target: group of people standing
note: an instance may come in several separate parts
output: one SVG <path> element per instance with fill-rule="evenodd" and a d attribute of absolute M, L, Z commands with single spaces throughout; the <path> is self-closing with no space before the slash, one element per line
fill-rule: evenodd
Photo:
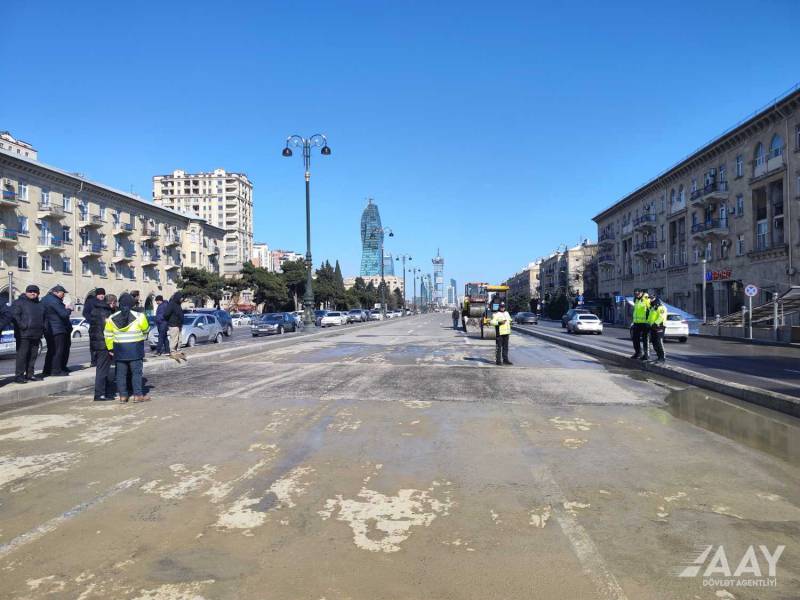
<path fill-rule="evenodd" d="M 667 317 L 667 309 L 658 296 L 650 297 L 645 290 L 637 288 L 634 292 L 633 313 L 632 338 L 634 353 L 631 358 L 646 361 L 650 359 L 649 352 L 650 342 L 654 347 L 657 357 L 655 362 L 662 363 L 666 362 L 663 340 Z"/>
<path fill-rule="evenodd" d="M 144 391 L 143 363 L 145 354 L 144 346 L 150 327 L 148 319 L 140 305 L 138 290 L 122 294 L 119 298 L 98 287 L 86 298 L 82 314 L 89 324 L 89 337 L 91 364 L 95 369 L 94 401 L 114 400 L 115 395 L 122 402 L 143 402 L 151 399 Z M 63 302 L 67 291 L 61 284 L 52 288 L 40 300 L 40 288 L 29 284 L 23 294 L 9 306 L 4 304 L 0 310 L 0 331 L 13 326 L 16 343 L 15 383 L 21 384 L 51 376 L 58 377 L 68 376 L 70 372 L 68 365 L 72 338 L 71 307 Z M 155 354 L 166 354 L 177 359 L 183 356 L 179 349 L 183 316 L 181 292 L 176 292 L 167 303 L 161 295 L 155 298 L 157 306 L 155 321 L 159 334 Z M 46 352 L 43 369 L 39 377 L 35 373 L 35 364 L 43 337 L 46 343 Z"/>

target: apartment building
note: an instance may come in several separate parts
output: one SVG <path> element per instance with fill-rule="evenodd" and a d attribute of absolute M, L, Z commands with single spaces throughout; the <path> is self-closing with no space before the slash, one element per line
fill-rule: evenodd
<path fill-rule="evenodd" d="M 187 264 L 219 273 L 218 252 L 226 232 L 195 216 L 156 206 L 137 197 L 23 156 L 4 148 L 0 150 L 0 261 L 0 294 L 7 298 L 10 282 L 13 287 L 11 296 L 15 297 L 29 284 L 37 284 L 44 292 L 60 283 L 68 290 L 71 302 L 78 304 L 97 286 L 118 295 L 126 291 L 139 290 L 146 308 L 151 308 L 155 294 L 170 295 L 176 291 L 181 267 Z"/>
<path fill-rule="evenodd" d="M 222 274 L 229 277 L 238 275 L 244 263 L 253 260 L 253 186 L 245 174 L 227 172 L 223 169 L 215 169 L 213 172 L 190 174 L 178 169 L 167 175 L 153 176 L 153 201 L 158 205 L 178 211 L 196 214 L 211 224 L 225 230 L 221 264 Z"/>
<path fill-rule="evenodd" d="M 795 249 L 800 238 L 800 212 L 796 207 L 800 194 L 800 89 L 796 88 L 738 124 L 594 217 L 598 227 L 599 253 L 599 293 L 609 303 L 609 317 L 614 318 L 614 297 L 630 296 L 635 288 L 646 288 L 666 298 L 667 302 L 702 317 L 704 302 L 708 319 L 740 310 L 744 302 L 744 287 L 752 283 L 761 289 L 755 303 L 762 303 L 798 282 Z M 703 299 L 703 281 L 707 282 Z"/>
<path fill-rule="evenodd" d="M 254 242 L 253 247 L 252 262 L 255 267 L 270 269 L 271 265 L 271 251 L 266 243 L 260 242 Z"/>
<path fill-rule="evenodd" d="M 505 284 L 509 286 L 509 294 L 518 295 L 526 295 L 532 298 L 538 298 L 540 293 L 539 287 L 539 273 L 542 260 L 540 259 L 529 263 L 525 269 L 523 269 L 507 280 Z"/>
<path fill-rule="evenodd" d="M 34 160 L 38 160 L 38 152 L 32 145 L 22 140 L 14 138 L 9 131 L 0 131 L 0 150 L 26 158 Z"/>
<path fill-rule="evenodd" d="M 536 296 L 548 302 L 561 295 L 565 295 L 572 299 L 582 296 L 587 299 L 594 299 L 597 295 L 597 261 L 598 245 L 585 240 L 583 243 L 557 251 L 544 258 L 540 259 L 538 281 L 539 292 Z"/>
<path fill-rule="evenodd" d="M 304 260 L 305 259 L 304 255 L 293 251 L 276 249 L 271 251 L 270 256 L 270 261 L 271 259 L 269 270 L 272 272 L 278 273 L 282 272 L 283 264 L 288 261 Z"/>

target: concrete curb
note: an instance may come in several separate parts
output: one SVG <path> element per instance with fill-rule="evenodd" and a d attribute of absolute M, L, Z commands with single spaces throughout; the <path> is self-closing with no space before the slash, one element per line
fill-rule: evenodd
<path fill-rule="evenodd" d="M 360 324 L 356 327 L 342 326 L 305 335 L 291 335 L 269 338 L 261 342 L 250 343 L 240 346 L 226 348 L 223 342 L 221 349 L 190 355 L 187 362 L 179 364 L 170 359 L 146 360 L 144 364 L 144 374 L 148 375 L 196 365 L 211 364 L 221 360 L 256 354 L 265 350 L 283 347 L 294 343 L 298 340 L 311 340 L 338 336 L 354 330 L 365 330 L 395 322 L 395 320 L 386 320 Z M 24 385 L 10 383 L 0 390 L 0 407 L 17 404 L 29 400 L 65 392 L 72 392 L 85 389 L 94 385 L 95 372 L 93 368 L 87 368 L 80 371 L 76 371 L 67 377 L 51 378 L 36 382 L 30 382 Z"/>
<path fill-rule="evenodd" d="M 542 339 L 590 355 L 626 368 L 636 368 L 716 392 L 724 394 L 796 417 L 800 417 L 800 399 L 784 394 L 723 380 L 680 367 L 652 364 L 632 359 L 626 354 L 609 349 L 593 346 L 574 339 L 569 339 L 543 332 L 512 326 L 513 331 Z"/>

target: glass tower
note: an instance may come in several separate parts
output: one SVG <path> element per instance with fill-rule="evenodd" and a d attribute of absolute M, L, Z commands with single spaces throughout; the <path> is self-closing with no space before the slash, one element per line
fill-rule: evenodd
<path fill-rule="evenodd" d="M 381 265 L 381 251 L 383 240 L 383 233 L 380 231 L 381 227 L 381 221 L 378 207 L 369 198 L 368 203 L 363 212 L 361 219 L 361 229 L 362 255 L 360 271 L 360 276 L 379 276 Z"/>
<path fill-rule="evenodd" d="M 386 253 L 385 251 L 384 256 L 384 276 L 394 276 L 394 264 L 393 257 L 391 253 Z"/>

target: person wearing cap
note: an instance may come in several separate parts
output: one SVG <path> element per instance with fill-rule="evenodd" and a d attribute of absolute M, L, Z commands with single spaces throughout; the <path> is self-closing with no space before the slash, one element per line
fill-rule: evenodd
<path fill-rule="evenodd" d="M 634 353 L 631 358 L 636 359 L 649 360 L 649 335 L 650 327 L 648 321 L 648 313 L 650 305 L 649 297 L 644 290 L 637 288 L 634 292 L 633 312 L 632 339 L 634 349 Z"/>
<path fill-rule="evenodd" d="M 35 363 L 44 330 L 44 308 L 39 299 L 40 289 L 35 285 L 28 285 L 25 291 L 12 305 L 11 310 L 15 326 L 15 335 L 17 344 L 15 379 L 15 383 L 24 383 L 34 379 L 34 371 Z"/>
<path fill-rule="evenodd" d="M 143 380 L 144 343 L 149 327 L 146 314 L 132 310 L 137 302 L 128 292 L 119 297 L 119 306 L 120 310 L 112 314 L 106 321 L 104 329 L 104 337 L 107 351 L 112 355 L 116 365 L 116 384 L 120 402 L 127 403 L 132 393 L 134 402 L 150 401 L 150 397 L 144 393 Z M 129 390 L 127 380 L 129 371 L 131 375 L 131 390 Z"/>
<path fill-rule="evenodd" d="M 47 344 L 47 350 L 42 373 L 43 377 L 51 376 L 65 376 L 69 374 L 67 367 L 72 329 L 70 318 L 71 312 L 64 304 L 63 299 L 66 293 L 65 288 L 57 284 L 41 301 L 44 307 L 44 333 Z"/>
<path fill-rule="evenodd" d="M 165 316 L 168 307 L 168 303 L 164 301 L 163 295 L 156 295 L 155 300 L 157 307 L 155 315 L 155 323 L 157 328 L 158 336 L 157 345 L 155 351 L 156 355 L 169 354 L 170 350 L 168 335 L 168 325 Z"/>
<path fill-rule="evenodd" d="M 650 305 L 650 309 L 648 315 L 648 323 L 650 330 L 650 337 L 657 356 L 656 363 L 665 363 L 665 354 L 663 341 L 664 337 L 665 325 L 667 318 L 667 309 L 658 296 L 655 296 Z"/>
<path fill-rule="evenodd" d="M 506 310 L 505 302 L 501 302 L 499 306 L 499 310 L 493 313 L 490 323 L 496 330 L 496 365 L 513 365 L 508 358 L 509 339 L 511 332 L 511 326 L 512 320 L 510 315 Z"/>

